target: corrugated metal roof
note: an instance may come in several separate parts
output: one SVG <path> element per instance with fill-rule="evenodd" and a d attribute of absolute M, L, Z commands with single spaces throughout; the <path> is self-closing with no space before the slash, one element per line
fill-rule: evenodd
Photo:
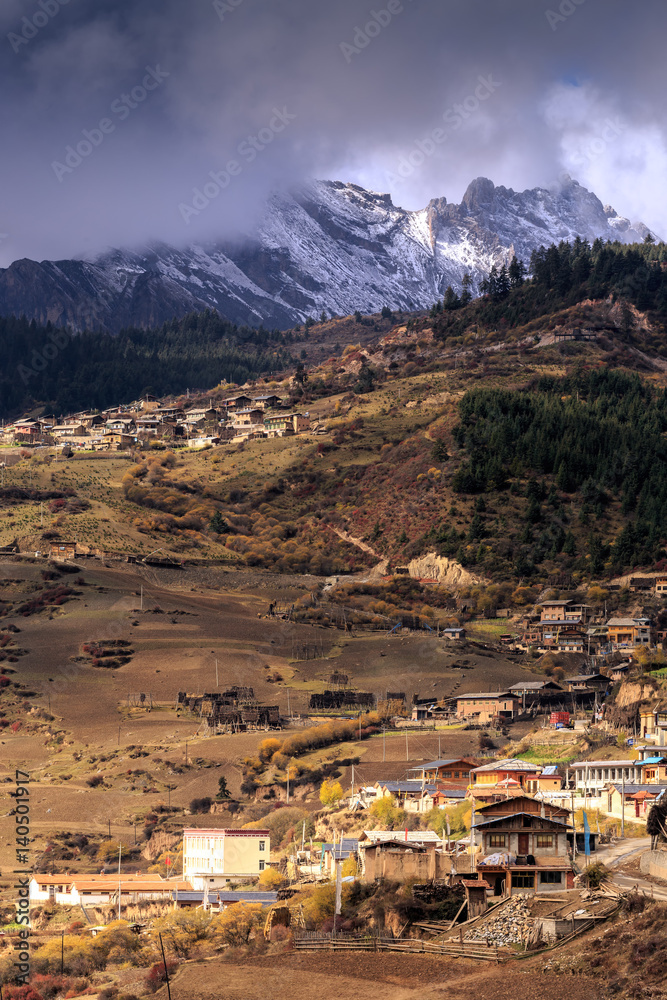
<path fill-rule="evenodd" d="M 209 902 L 216 902 L 219 897 L 222 902 L 242 902 L 259 903 L 264 906 L 271 905 L 277 901 L 278 893 L 274 891 L 232 891 L 210 888 L 208 894 Z M 202 889 L 198 891 L 180 891 L 172 893 L 173 901 L 190 902 L 203 902 L 205 893 Z"/>
<path fill-rule="evenodd" d="M 667 785 L 655 784 L 638 784 L 625 782 L 624 789 L 626 795 L 633 794 L 640 791 L 647 791 L 657 793 L 659 797 L 667 793 Z M 616 791 L 621 791 L 623 786 L 619 781 L 616 780 L 609 783 Z"/>
<path fill-rule="evenodd" d="M 512 697 L 511 692 L 474 692 L 458 695 L 456 700 L 483 699 L 493 699 L 508 698 Z"/>
<path fill-rule="evenodd" d="M 445 767 L 450 765 L 462 763 L 470 763 L 464 758 L 458 758 L 456 759 L 441 759 L 428 762 L 418 767 L 412 768 L 409 770 L 426 770 L 428 769 Z"/>
<path fill-rule="evenodd" d="M 609 767 L 613 768 L 624 767 L 633 767 L 640 766 L 642 762 L 638 760 L 622 760 L 611 759 L 607 760 L 594 760 L 579 762 L 575 762 L 568 765 L 573 769 L 582 769 L 594 767 L 599 768 L 604 768 Z"/>
<path fill-rule="evenodd" d="M 493 762 L 473 769 L 474 773 L 484 772 L 505 771 L 541 771 L 541 767 L 523 760 L 511 758 Z"/>
<path fill-rule="evenodd" d="M 542 775 L 547 776 L 553 775 L 557 774 L 557 765 L 548 765 L 543 768 Z"/>
<path fill-rule="evenodd" d="M 377 784 L 381 787 L 386 789 L 391 792 L 422 792 L 422 787 L 425 792 L 431 793 L 437 790 L 437 786 L 431 783 L 427 783 L 423 785 L 421 781 L 417 780 L 406 780 L 404 781 L 379 781 Z"/>
<path fill-rule="evenodd" d="M 404 842 L 417 843 L 433 843 L 441 841 L 441 837 L 431 830 L 419 831 L 407 831 L 407 838 L 405 829 L 400 831 L 363 831 L 366 838 L 375 842 L 398 839 Z"/>

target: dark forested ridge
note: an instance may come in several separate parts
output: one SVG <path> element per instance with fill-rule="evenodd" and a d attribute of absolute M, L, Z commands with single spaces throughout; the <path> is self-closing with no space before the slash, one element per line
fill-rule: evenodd
<path fill-rule="evenodd" d="M 291 359 L 286 347 L 290 334 L 238 326 L 223 319 L 215 312 L 207 311 L 170 322 L 155 330 L 128 329 L 115 336 L 102 333 L 73 334 L 50 325 L 43 327 L 24 319 L 0 318 L 0 346 L 3 362 L 0 374 L 0 416 L 9 419 L 39 403 L 57 414 L 89 408 L 101 408 L 134 399 L 149 391 L 159 396 L 183 392 L 187 387 L 212 388 L 223 380 L 240 383 L 261 374 L 286 368 Z"/>
<path fill-rule="evenodd" d="M 662 327 L 667 320 L 667 244 L 658 244 L 649 236 L 643 244 L 606 243 L 598 239 L 592 245 L 578 238 L 572 243 L 565 242 L 535 251 L 527 263 L 514 260 L 508 267 L 494 268 L 481 287 L 482 297 L 472 302 L 465 286 L 461 297 L 448 289 L 442 302 L 435 305 L 431 311 L 436 337 L 445 342 L 464 333 L 473 322 L 508 330 L 588 300 L 621 299 L 627 308 L 626 333 L 631 333 L 631 305 L 648 314 Z M 657 352 L 667 355 L 667 344 L 656 343 Z M 526 280 L 528 269 L 533 277 Z"/>
<path fill-rule="evenodd" d="M 459 406 L 460 422 L 453 434 L 466 456 L 452 479 L 455 492 L 481 494 L 509 489 L 525 493 L 529 500 L 523 537 L 513 556 L 522 575 L 529 575 L 544 559 L 555 559 L 562 553 L 574 557 L 573 540 L 567 529 L 569 518 L 562 504 L 563 495 L 577 495 L 578 505 L 593 526 L 586 545 L 589 572 L 600 573 L 606 562 L 613 571 L 663 558 L 667 526 L 667 392 L 642 381 L 638 376 L 602 369 L 591 371 L 582 369 L 562 378 L 542 377 L 526 390 L 475 389 L 465 394 Z M 625 526 L 614 536 L 610 512 L 619 507 Z M 519 485 L 528 478 L 529 487 Z"/>

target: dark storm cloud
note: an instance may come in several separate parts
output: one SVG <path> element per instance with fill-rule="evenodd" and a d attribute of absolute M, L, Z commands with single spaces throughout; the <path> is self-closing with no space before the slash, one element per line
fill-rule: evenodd
<path fill-rule="evenodd" d="M 565 169 L 621 211 L 667 233 L 663 181 L 666 165 L 663 43 L 667 14 L 663 0 L 498 0 L 398 0 L 318 2 L 311 0 L 130 0 L 115 3 L 84 0 L 6 0 L 0 11 L 2 166 L 0 258 L 4 264 L 20 256 L 59 258 L 157 238 L 177 243 L 228 233 L 251 224 L 269 190 L 314 175 L 352 180 L 392 194 L 396 202 L 415 209 L 438 195 L 459 200 L 469 180 L 481 173 L 514 188 L 554 183 Z M 206 205 L 205 188 L 214 174 L 228 186 Z"/>

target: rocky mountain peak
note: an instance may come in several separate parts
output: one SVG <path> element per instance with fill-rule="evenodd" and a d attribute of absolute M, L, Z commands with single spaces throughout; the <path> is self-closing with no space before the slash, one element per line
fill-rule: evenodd
<path fill-rule="evenodd" d="M 477 286 L 493 265 L 508 262 L 514 253 L 527 264 L 534 248 L 580 236 L 591 241 L 598 237 L 631 242 L 643 239 L 648 229 L 621 216 L 568 176 L 554 189 L 535 188 L 518 193 L 479 176 L 468 187 L 459 206 L 437 197 L 422 211 L 408 211 L 394 205 L 391 196 L 339 181 L 313 181 L 293 193 L 279 192 L 270 198 L 260 224 L 243 239 L 213 241 L 181 248 L 157 244 L 132 250 L 114 249 L 83 259 L 56 262 L 20 260 L 0 272 L 0 315 L 20 315 L 77 329 L 93 326 L 115 332 L 125 326 L 153 326 L 195 310 L 213 308 L 234 322 L 285 328 L 320 315 L 378 311 L 385 305 L 398 310 L 428 308 L 450 285 L 459 290 L 465 273 L 469 273 Z"/>

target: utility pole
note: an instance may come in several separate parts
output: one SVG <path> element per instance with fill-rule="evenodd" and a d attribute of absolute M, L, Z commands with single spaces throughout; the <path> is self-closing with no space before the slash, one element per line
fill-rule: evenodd
<path fill-rule="evenodd" d="M 625 834 L 624 832 L 625 810 L 625 768 L 622 768 L 622 779 L 621 812 L 621 838 L 624 838 Z"/>
<path fill-rule="evenodd" d="M 163 964 L 167 989 L 168 996 L 168 1000 L 171 1000 L 170 983 L 167 965 L 162 937 L 160 932 L 159 938 L 162 956 L 163 960 Z"/>
<path fill-rule="evenodd" d="M 122 845 L 119 841 L 119 850 L 118 873 L 118 915 L 117 919 L 120 920 L 121 918 L 121 861 Z"/>

